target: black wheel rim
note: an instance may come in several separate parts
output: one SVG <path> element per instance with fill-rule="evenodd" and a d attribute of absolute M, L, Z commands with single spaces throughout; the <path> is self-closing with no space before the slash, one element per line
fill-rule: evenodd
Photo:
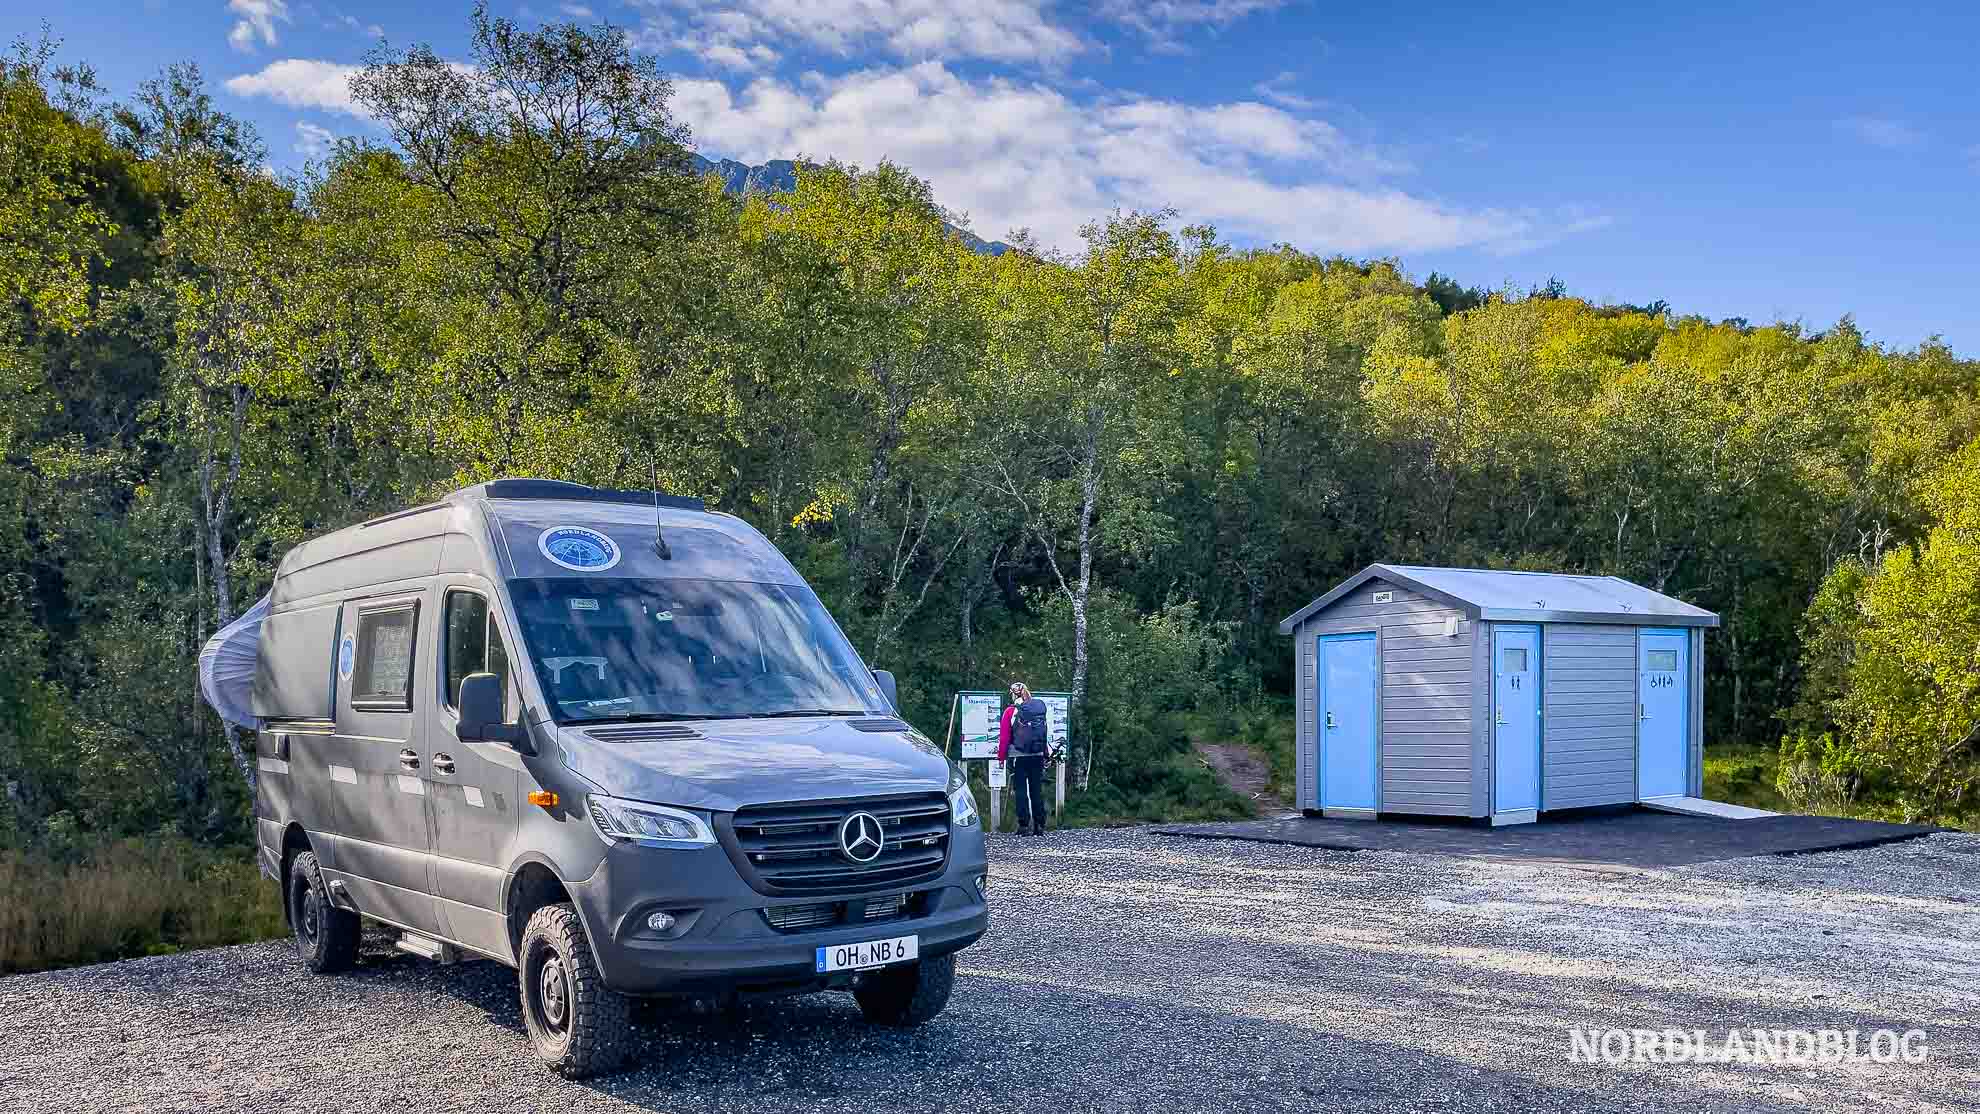
<path fill-rule="evenodd" d="M 572 1007 L 570 982 L 567 968 L 560 955 L 547 947 L 540 950 L 533 977 L 529 981 L 537 1018 L 546 1032 L 553 1037 L 560 1038 L 568 1033 L 571 1021 Z"/>
<path fill-rule="evenodd" d="M 301 906 L 297 919 L 297 932 L 302 943 L 307 950 L 314 952 L 321 932 L 322 911 L 320 897 L 313 887 L 304 882 Z"/>

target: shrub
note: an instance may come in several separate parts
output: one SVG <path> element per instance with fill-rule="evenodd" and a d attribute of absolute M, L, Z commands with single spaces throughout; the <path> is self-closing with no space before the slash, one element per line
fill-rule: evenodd
<path fill-rule="evenodd" d="M 284 933 L 279 888 L 261 878 L 253 861 L 241 852 L 214 851 L 175 837 L 158 840 L 120 840 L 62 859 L 45 852 L 0 850 L 0 960 L 0 974 L 75 965 L 192 948 L 248 942 Z"/>

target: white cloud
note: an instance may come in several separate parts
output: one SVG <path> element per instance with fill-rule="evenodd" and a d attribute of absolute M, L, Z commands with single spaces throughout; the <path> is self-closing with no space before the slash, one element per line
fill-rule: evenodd
<path fill-rule="evenodd" d="M 1286 108 L 1303 112 L 1316 110 L 1322 107 L 1322 102 L 1298 93 L 1294 88 L 1298 79 L 1296 74 L 1291 71 L 1282 71 L 1270 79 L 1253 85 L 1253 90 L 1258 96 Z"/>
<path fill-rule="evenodd" d="M 355 103 L 349 85 L 349 80 L 359 72 L 360 67 L 317 60 L 285 59 L 268 64 L 260 71 L 230 78 L 223 85 L 228 92 L 245 97 L 264 97 L 288 106 L 329 110 L 357 116 L 364 113 Z"/>
<path fill-rule="evenodd" d="M 1252 101 L 1198 107 L 1140 96 L 1079 102 L 1041 84 L 959 77 L 939 62 L 896 68 L 880 67 L 831 78 L 809 75 L 797 85 L 762 77 L 735 91 L 719 80 L 678 80 L 675 110 L 692 126 L 701 152 L 759 162 L 772 158 L 840 158 L 867 166 L 890 158 L 928 179 L 942 202 L 969 213 L 976 232 L 993 237 L 1028 226 L 1048 245 L 1077 248 L 1079 226 L 1117 205 L 1148 210 L 1173 205 L 1186 220 L 1215 222 L 1223 231 L 1254 241 L 1288 240 L 1310 250 L 1362 253 L 1478 246 L 1513 252 L 1603 222 L 1599 216 L 1572 213 L 1566 221 L 1504 210 L 1465 208 L 1414 195 L 1374 180 L 1401 168 L 1392 159 L 1350 141 L 1334 127 Z"/>
<path fill-rule="evenodd" d="M 687 0 L 648 0 L 656 14 L 642 30 L 641 42 L 650 48 L 705 54 L 722 47 L 753 56 L 755 48 L 804 47 L 844 57 L 875 50 L 911 59 L 982 59 L 1007 62 L 1054 62 L 1081 52 L 1087 45 L 1078 34 L 1050 20 L 1038 0 L 730 0 L 714 6 Z"/>
<path fill-rule="evenodd" d="M 1866 115 L 1856 115 L 1838 119 L 1835 123 L 1836 128 L 1845 134 L 1864 143 L 1888 150 L 1901 150 L 1915 148 L 1923 144 L 1925 137 L 1921 132 L 1900 120 Z"/>
<path fill-rule="evenodd" d="M 335 135 L 327 129 L 306 121 L 298 121 L 295 125 L 297 137 L 293 150 L 307 159 L 314 160 L 320 159 L 329 153 L 335 141 Z"/>
<path fill-rule="evenodd" d="M 1150 38 L 1159 47 L 1179 49 L 1181 36 L 1192 31 L 1220 29 L 1254 14 L 1275 10 L 1283 5 L 1286 0 L 1106 0 L 1099 9 L 1104 17 L 1139 31 Z"/>
<path fill-rule="evenodd" d="M 364 23 L 348 13 L 337 12 L 326 26 L 335 29 L 339 27 L 373 38 L 382 38 L 384 34 L 383 27 L 376 23 Z"/>
<path fill-rule="evenodd" d="M 277 22 L 290 22 L 286 0 L 229 0 L 228 10 L 239 17 L 229 32 L 228 41 L 236 50 L 251 53 L 260 45 L 275 46 L 278 40 L 275 26 Z"/>
<path fill-rule="evenodd" d="M 595 14 L 591 8 L 583 4 L 575 3 L 560 3 L 560 10 L 568 17 L 580 20 L 589 20 L 594 18 Z"/>

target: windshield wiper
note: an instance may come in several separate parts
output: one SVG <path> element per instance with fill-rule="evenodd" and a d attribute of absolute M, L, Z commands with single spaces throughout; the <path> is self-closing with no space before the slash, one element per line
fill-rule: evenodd
<path fill-rule="evenodd" d="M 794 709 L 771 712 L 748 713 L 748 718 L 780 718 L 805 716 L 860 715 L 868 714 L 865 709 Z"/>

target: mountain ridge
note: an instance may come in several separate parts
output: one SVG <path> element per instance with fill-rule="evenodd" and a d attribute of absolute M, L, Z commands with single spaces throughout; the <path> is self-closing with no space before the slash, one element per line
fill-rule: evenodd
<path fill-rule="evenodd" d="M 794 160 L 770 160 L 758 166 L 727 158 L 716 160 L 694 153 L 690 155 L 695 172 L 700 175 L 714 174 L 721 178 L 726 192 L 740 196 L 754 192 L 769 193 L 788 193 L 796 190 L 799 163 Z M 996 256 L 1013 249 L 1010 244 L 1000 241 L 987 241 L 965 228 L 944 219 L 944 228 L 955 235 L 973 252 Z"/>

